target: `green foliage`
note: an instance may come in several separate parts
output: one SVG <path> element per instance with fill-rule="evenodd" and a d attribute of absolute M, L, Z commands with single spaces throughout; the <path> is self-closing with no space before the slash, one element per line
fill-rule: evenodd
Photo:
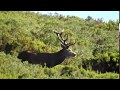
<path fill-rule="evenodd" d="M 116 79 L 120 76 L 118 74 L 112 73 L 98 74 L 93 71 L 88 71 L 87 69 L 87 71 L 82 68 L 78 68 L 77 66 L 69 65 L 59 65 L 52 68 L 43 67 L 39 65 L 32 65 L 27 62 L 27 61 L 23 63 L 19 62 L 21 61 L 15 57 L 8 54 L 9 55 L 7 55 L 2 52 L 0 54 L 0 78 L 5 79 L 77 79 L 92 78 L 96 78 L 94 79 L 101 78 Z"/>
<path fill-rule="evenodd" d="M 118 44 L 118 39 L 116 39 L 118 35 L 118 21 L 114 21 L 110 20 L 109 22 L 105 22 L 104 23 L 102 19 L 93 20 L 95 19 L 90 16 L 89 16 L 85 19 L 80 18 L 75 16 L 68 16 L 66 17 L 57 13 L 55 13 L 55 15 L 50 14 L 48 15 L 44 15 L 37 13 L 25 11 L 24 12 L 20 11 L 0 11 L 0 78 L 17 79 L 27 79 L 31 78 L 35 79 L 39 78 L 44 79 L 74 79 L 93 78 L 97 79 L 97 78 L 101 79 L 101 78 L 105 79 L 106 78 L 115 79 L 119 78 L 119 74 L 115 73 L 114 69 L 119 65 L 118 62 L 119 58 L 118 49 L 119 51 Z M 34 65 L 30 64 L 27 62 L 21 63 L 21 62 L 17 57 L 18 53 L 22 51 L 27 50 L 34 52 L 56 52 L 60 50 L 61 49 L 59 40 L 57 39 L 55 32 L 54 34 L 52 30 L 56 30 L 54 29 L 60 30 L 64 29 L 65 31 L 63 36 L 63 38 L 65 34 L 69 34 L 69 38 L 68 42 L 72 42 L 76 41 L 76 44 L 72 47 L 70 47 L 73 51 L 77 53 L 77 57 L 73 58 L 70 58 L 62 63 L 62 64 L 56 66 L 52 68 L 43 67 L 39 65 Z M 3 51 L 5 51 L 5 46 L 7 43 L 13 46 L 13 47 L 10 54 L 6 55 Z M 99 69 L 102 69 L 100 63 L 108 63 L 106 64 L 108 65 L 104 64 L 104 68 L 106 69 L 110 69 L 113 71 L 109 72 L 105 72 L 103 73 L 99 72 Z M 94 71 L 94 62 L 97 66 L 98 64 L 98 69 Z M 87 66 L 84 70 L 83 66 Z"/>

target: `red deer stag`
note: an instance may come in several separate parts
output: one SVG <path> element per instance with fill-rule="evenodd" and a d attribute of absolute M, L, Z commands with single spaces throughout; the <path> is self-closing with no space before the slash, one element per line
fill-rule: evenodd
<path fill-rule="evenodd" d="M 70 46 L 75 44 L 77 42 L 71 43 L 67 43 L 66 41 L 68 40 L 68 36 L 66 33 L 65 37 L 66 35 L 66 39 L 63 39 L 62 36 L 63 30 L 62 32 L 58 32 L 54 30 L 53 30 L 56 34 L 61 43 L 62 50 L 59 51 L 54 53 L 31 53 L 27 51 L 22 51 L 24 52 L 19 53 L 18 58 L 21 59 L 23 60 L 21 61 L 28 61 L 29 63 L 36 64 L 41 64 L 42 66 L 46 65 L 48 67 L 52 67 L 57 65 L 63 62 L 66 58 L 71 57 L 73 57 L 77 54 L 70 49 L 69 48 Z"/>

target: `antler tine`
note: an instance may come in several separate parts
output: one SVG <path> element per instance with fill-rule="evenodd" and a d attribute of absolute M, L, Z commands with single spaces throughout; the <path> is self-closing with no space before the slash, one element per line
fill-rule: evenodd
<path fill-rule="evenodd" d="M 76 43 L 76 39 L 74 43 L 69 43 L 68 46 L 74 45 Z"/>
<path fill-rule="evenodd" d="M 63 44 L 64 44 L 64 40 L 63 40 L 62 36 L 61 36 L 64 31 L 64 29 L 60 32 L 59 32 L 55 30 L 52 31 L 57 34 L 58 38 L 61 42 Z"/>
<path fill-rule="evenodd" d="M 67 42 L 66 42 L 68 39 L 68 34 L 63 35 L 67 38 L 65 39 L 63 39 L 62 34 L 64 32 L 64 28 L 60 33 L 59 35 L 62 41 L 62 44 L 65 46 L 67 46 Z"/>
<path fill-rule="evenodd" d="M 68 39 L 68 34 L 65 34 L 66 39 L 64 40 L 67 41 Z"/>
<path fill-rule="evenodd" d="M 59 32 L 55 30 L 52 31 L 55 32 L 57 34 L 62 34 L 64 32 L 64 28 L 61 32 Z"/>
<path fill-rule="evenodd" d="M 59 33 L 55 30 L 52 31 L 57 34 Z"/>
<path fill-rule="evenodd" d="M 60 32 L 64 32 L 64 28 L 63 30 Z"/>

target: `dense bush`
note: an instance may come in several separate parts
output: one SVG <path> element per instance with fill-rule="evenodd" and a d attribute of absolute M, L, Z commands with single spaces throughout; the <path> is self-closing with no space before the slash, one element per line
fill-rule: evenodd
<path fill-rule="evenodd" d="M 119 78 L 119 76 L 118 71 L 116 74 L 116 69 L 119 65 L 118 61 L 119 56 L 118 39 L 117 40 L 118 32 L 118 19 L 117 21 L 113 21 L 105 22 L 101 19 L 95 20 L 91 17 L 89 16 L 85 19 L 73 16 L 66 16 L 60 15 L 56 13 L 55 15 L 44 15 L 37 13 L 32 12 L 12 11 L 0 11 L 0 78 L 14 78 L 21 79 L 28 78 L 55 79 L 71 79 L 92 78 L 110 78 L 114 79 Z M 73 42 L 75 40 L 77 41 L 75 45 L 76 46 L 71 47 L 73 51 L 77 52 L 77 57 L 73 58 L 70 58 L 64 61 L 63 63 L 52 68 L 43 67 L 39 65 L 33 65 L 26 62 L 21 63 L 20 59 L 17 58 L 18 53 L 22 51 L 27 50 L 34 52 L 56 52 L 60 50 L 61 49 L 59 40 L 58 40 L 56 36 L 53 32 L 52 30 L 56 30 L 54 29 L 60 30 L 64 29 L 65 30 L 64 34 L 69 34 L 70 40 L 69 38 L 69 42 Z"/>
<path fill-rule="evenodd" d="M 72 64 L 66 65 L 59 65 L 52 68 L 43 67 L 39 65 L 34 65 L 30 64 L 29 65 L 27 61 L 23 63 L 19 62 L 21 61 L 15 57 L 8 54 L 9 55 L 7 55 L 2 52 L 0 54 L 0 78 L 5 79 L 32 79 L 30 78 L 35 79 L 80 79 L 95 78 L 93 79 L 101 78 L 105 79 L 106 78 L 116 79 L 119 78 L 119 75 L 114 73 L 110 73 L 100 74 L 93 72 L 95 71 L 86 70 L 82 68 L 78 68 L 77 66 L 70 65 Z"/>

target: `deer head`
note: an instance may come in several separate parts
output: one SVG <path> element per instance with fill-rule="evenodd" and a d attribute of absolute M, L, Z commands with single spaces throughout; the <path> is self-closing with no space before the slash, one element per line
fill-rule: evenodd
<path fill-rule="evenodd" d="M 66 38 L 65 40 L 62 36 L 62 35 L 64 31 L 63 29 L 61 32 L 60 32 L 53 30 L 54 34 L 55 32 L 57 36 L 61 43 L 62 50 L 65 58 L 69 57 L 73 57 L 76 56 L 76 53 L 72 51 L 69 47 L 75 44 L 76 42 L 76 41 L 73 43 L 69 43 L 65 42 L 68 40 L 68 34 L 65 34 Z"/>

